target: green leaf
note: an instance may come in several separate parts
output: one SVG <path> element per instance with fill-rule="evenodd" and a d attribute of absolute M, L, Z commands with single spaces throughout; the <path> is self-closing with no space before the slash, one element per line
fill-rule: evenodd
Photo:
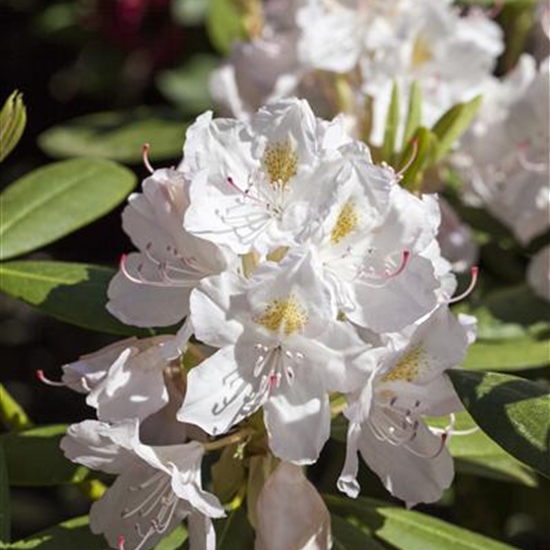
<path fill-rule="evenodd" d="M 154 550 L 180 550 L 182 546 L 188 539 L 188 531 L 182 524 L 166 536 L 163 539 L 157 546 L 155 546 Z"/>
<path fill-rule="evenodd" d="M 6 428 L 10 431 L 18 431 L 32 427 L 32 422 L 19 404 L 6 389 L 3 384 L 0 384 L 0 420 L 4 426 Z"/>
<path fill-rule="evenodd" d="M 456 435 L 450 438 L 448 448 L 451 454 L 455 459 L 455 464 L 458 471 L 505 481 L 518 482 L 534 488 L 537 484 L 537 479 L 533 472 L 505 451 L 482 431 L 478 430 L 466 435 Z M 469 431 L 477 426 L 469 414 L 464 412 L 455 415 L 455 422 L 454 429 L 460 431 Z M 449 424 L 449 417 L 427 419 L 431 427 L 444 428 Z"/>
<path fill-rule="evenodd" d="M 136 180 L 135 175 L 125 168 L 106 160 L 81 158 L 52 164 L 33 171 L 10 185 L 0 196 L 2 215 L 0 223 L 0 238 L 1 242 L 0 259 L 4 260 L 36 249 L 52 242 L 88 224 L 104 215 L 121 203 L 134 187 Z"/>
<path fill-rule="evenodd" d="M 203 24 L 207 16 L 210 0 L 173 0 L 171 6 L 172 18 L 177 22 L 187 26 L 199 25 Z"/>
<path fill-rule="evenodd" d="M 140 163 L 142 158 L 142 147 L 144 143 L 150 143 L 150 158 L 152 162 L 179 159 L 181 155 L 187 123 L 183 122 L 179 113 L 170 110 L 141 107 L 133 111 L 123 112 L 101 112 L 73 119 L 46 131 L 39 136 L 39 145 L 50 156 L 60 158 L 79 156 L 100 157 L 131 164 Z"/>
<path fill-rule="evenodd" d="M 0 543 L 10 541 L 11 520 L 10 495 L 8 472 L 5 456 L 4 445 L 2 441 L 0 441 Z"/>
<path fill-rule="evenodd" d="M 482 96 L 478 96 L 469 102 L 457 104 L 447 111 L 435 124 L 432 131 L 439 139 L 435 154 L 435 162 L 441 160 L 470 125 L 478 111 L 482 100 Z"/>
<path fill-rule="evenodd" d="M 4 447 L 10 484 L 16 486 L 46 486 L 62 484 L 78 483 L 87 477 L 88 471 L 85 467 L 73 463 L 66 459 L 58 446 L 66 430 L 66 425 L 53 425 L 51 426 L 43 426 L 16 433 L 8 433 L 0 435 L 0 441 Z"/>
<path fill-rule="evenodd" d="M 385 547 L 359 528 L 347 521 L 336 515 L 331 516 L 333 546 L 331 550 L 385 550 Z"/>
<path fill-rule="evenodd" d="M 550 427 L 550 395 L 537 384 L 514 376 L 489 372 L 485 373 L 456 369 L 449 371 L 449 375 L 460 398 L 468 411 L 480 427 L 505 450 L 518 459 L 550 478 L 550 451 L 549 447 Z"/>
<path fill-rule="evenodd" d="M 254 547 L 254 533 L 247 519 L 247 514 L 243 507 L 239 508 L 231 512 L 228 517 L 222 520 L 217 520 L 215 523 L 217 535 L 217 550 L 252 550 Z"/>
<path fill-rule="evenodd" d="M 407 119 L 404 132 L 403 141 L 403 148 L 405 148 L 421 124 L 422 114 L 422 100 L 421 89 L 417 82 L 413 82 L 410 89 L 410 94 Z"/>
<path fill-rule="evenodd" d="M 246 39 L 247 33 L 244 18 L 244 11 L 240 5 L 239 0 L 210 0 L 208 14 L 206 24 L 207 30 L 210 40 L 216 49 L 224 54 L 230 53 L 233 42 Z"/>
<path fill-rule="evenodd" d="M 26 109 L 22 99 L 22 95 L 19 91 L 15 90 L 8 98 L 4 104 L 0 113 L 0 163 L 4 160 L 16 146 L 22 136 L 26 123 Z"/>
<path fill-rule="evenodd" d="M 377 538 L 400 550 L 513 550 L 510 546 L 421 513 L 391 506 L 386 503 L 367 498 L 358 498 L 353 500 L 333 495 L 326 495 L 325 499 L 329 508 L 333 513 L 357 521 Z"/>
<path fill-rule="evenodd" d="M 88 329 L 120 335 L 149 335 L 149 332 L 125 325 L 109 314 L 105 307 L 107 300 L 107 287 L 115 271 L 109 268 L 91 265 L 50 261 L 16 261 L 0 264 L 0 290 L 37 308 L 41 311 L 62 321 Z"/>
<path fill-rule="evenodd" d="M 436 136 L 426 128 L 420 126 L 402 155 L 403 161 L 405 164 L 409 162 L 409 159 L 413 159 L 405 172 L 401 181 L 402 186 L 411 191 L 416 191 L 423 171 L 428 164 L 433 150 L 436 146 L 437 140 Z"/>
<path fill-rule="evenodd" d="M 177 69 L 164 71 L 158 76 L 156 82 L 159 89 L 165 97 L 178 106 L 183 112 L 190 113 L 199 113 L 212 107 L 212 102 L 209 93 L 209 79 L 212 71 L 219 66 L 220 62 L 218 58 L 210 55 L 197 55 L 190 60 L 184 65 Z"/>
<path fill-rule="evenodd" d="M 396 145 L 396 139 L 400 118 L 399 88 L 396 82 L 393 83 L 391 98 L 386 118 L 386 123 L 383 143 L 382 148 L 382 159 L 392 165 L 393 156 Z"/>

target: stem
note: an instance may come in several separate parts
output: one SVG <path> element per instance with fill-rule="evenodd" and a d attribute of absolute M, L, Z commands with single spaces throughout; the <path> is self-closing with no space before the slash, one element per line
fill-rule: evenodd
<path fill-rule="evenodd" d="M 238 443 L 251 437 L 254 432 L 253 428 L 245 428 L 240 431 L 232 434 L 220 439 L 202 444 L 206 451 L 211 451 L 220 449 L 233 444 Z"/>

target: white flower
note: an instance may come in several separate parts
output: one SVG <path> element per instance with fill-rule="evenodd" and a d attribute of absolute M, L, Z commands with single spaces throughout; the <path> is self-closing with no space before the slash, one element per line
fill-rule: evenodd
<path fill-rule="evenodd" d="M 320 159 L 340 145 L 345 133 L 334 130 L 339 123 L 328 124 L 316 119 L 306 101 L 291 99 L 272 104 L 262 109 L 252 117 L 249 124 L 229 119 L 211 119 L 210 113 L 201 116 L 188 130 L 183 163 L 180 168 L 191 181 L 191 204 L 185 216 L 185 228 L 193 234 L 229 248 L 238 255 L 254 251 L 264 254 L 275 248 L 295 244 L 295 235 L 304 223 L 313 207 L 311 203 L 323 174 Z"/>
<path fill-rule="evenodd" d="M 139 424 L 137 420 L 129 420 L 113 425 L 95 421 L 86 421 L 69 427 L 67 434 L 60 444 L 68 459 L 94 469 L 119 476 L 99 501 L 92 505 L 90 516 L 91 531 L 104 534 L 112 548 L 120 548 L 120 540 L 124 541 L 124 550 L 147 550 L 155 546 L 163 536 L 175 528 L 184 518 L 188 519 L 192 550 L 215 550 L 215 534 L 210 518 L 222 517 L 225 513 L 217 498 L 202 489 L 200 468 L 204 450 L 203 446 L 195 441 L 179 445 L 149 446 L 142 444 L 139 438 Z"/>
<path fill-rule="evenodd" d="M 163 408 L 168 402 L 169 397 L 163 373 L 172 363 L 183 355 L 192 330 L 189 323 L 185 323 L 176 336 L 159 336 L 140 340 L 132 338 L 111 345 L 95 353 L 81 357 L 78 361 L 64 366 L 63 383 L 72 389 L 87 394 L 86 403 L 97 410 L 98 418 L 105 421 L 116 421 L 135 417 L 142 420 Z"/>
<path fill-rule="evenodd" d="M 354 361 L 369 348 L 357 336 L 349 324 L 336 321 L 336 309 L 328 289 L 316 273 L 310 252 L 289 254 L 279 265 L 269 262 L 258 268 L 249 283 L 227 273 L 204 280 L 191 296 L 191 311 L 197 339 L 222 349 L 189 372 L 188 393 L 179 416 L 179 420 L 196 424 L 211 434 L 221 434 L 262 406 L 271 449 L 276 456 L 298 463 L 314 463 L 329 435 L 330 423 L 329 391 L 349 391 L 360 386 L 369 367 L 368 357 Z"/>
<path fill-rule="evenodd" d="M 536 295 L 550 302 L 550 246 L 546 246 L 539 251 L 531 260 L 527 269 L 527 280 Z"/>
<path fill-rule="evenodd" d="M 255 550 L 328 550 L 332 547 L 330 515 L 320 495 L 313 485 L 309 482 L 299 466 L 290 463 L 282 462 L 269 478 L 262 489 L 257 502 L 257 520 Z"/>
<path fill-rule="evenodd" d="M 515 70 L 485 98 L 484 105 L 477 124 L 462 140 L 461 153 L 456 160 L 466 186 L 465 199 L 478 206 L 484 205 L 491 214 L 511 229 L 519 242 L 525 245 L 550 227 L 549 209 L 550 199 L 548 150 L 550 145 L 548 120 L 549 116 L 549 74 L 550 60 L 546 60 L 536 72 L 534 59 L 524 55 Z"/>
<path fill-rule="evenodd" d="M 339 489 L 355 498 L 360 490 L 356 478 L 358 466 L 358 450 L 367 464 L 381 479 L 386 488 L 395 496 L 405 501 L 409 507 L 421 502 L 433 502 L 440 498 L 443 490 L 449 486 L 454 474 L 452 459 L 445 446 L 448 433 L 436 434 L 427 427 L 422 419 L 422 415 L 439 416 L 449 414 L 462 409 L 450 382 L 443 372 L 460 364 L 464 358 L 468 346 L 474 338 L 474 324 L 472 318 L 463 316 L 457 321 L 446 306 L 441 306 L 420 325 L 392 338 L 389 353 L 382 355 L 379 366 L 363 390 L 350 397 L 346 415 L 350 421 L 345 465 L 338 482 Z"/>
<path fill-rule="evenodd" d="M 107 309 L 124 323 L 141 327 L 166 326 L 176 323 L 187 315 L 189 295 L 193 287 L 205 276 L 219 273 L 228 267 L 228 255 L 211 243 L 189 234 L 183 227 L 183 219 L 189 204 L 188 183 L 180 172 L 170 169 L 161 169 L 156 171 L 143 182 L 143 192 L 132 194 L 122 216 L 124 229 L 140 252 L 122 258 L 120 272 L 112 279 L 108 292 L 109 298 Z"/>

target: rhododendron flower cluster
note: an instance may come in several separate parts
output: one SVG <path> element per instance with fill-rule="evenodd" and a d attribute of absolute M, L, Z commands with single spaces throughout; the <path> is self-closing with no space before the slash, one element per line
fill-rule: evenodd
<path fill-rule="evenodd" d="M 436 196 L 410 193 L 400 185 L 401 174 L 386 165 L 374 165 L 368 148 L 348 135 L 342 116 L 328 122 L 315 116 L 306 100 L 286 99 L 263 107 L 246 121 L 201 115 L 187 131 L 183 159 L 177 168 L 155 170 L 143 183 L 142 192 L 132 195 L 123 214 L 123 226 L 138 251 L 122 257 L 120 270 L 110 284 L 108 310 L 128 325 L 153 328 L 184 322 L 176 334 L 125 340 L 64 367 L 63 384 L 87 395 L 86 402 L 97 410 L 98 419 L 72 426 L 61 445 L 69 459 L 119 477 L 91 512 L 92 531 L 105 534 L 111 546 L 134 550 L 147 550 L 184 518 L 188 519 L 192 548 L 216 548 L 211 519 L 225 514 L 220 501 L 201 487 L 201 461 L 203 454 L 238 442 L 242 461 L 256 455 L 272 455 L 282 462 L 267 480 L 257 502 L 257 548 L 272 548 L 272 532 L 285 517 L 285 494 L 304 518 L 286 533 L 291 541 L 309 541 L 307 548 L 331 548 L 330 524 L 325 506 L 298 466 L 315 463 L 330 435 L 331 419 L 342 410 L 349 421 L 347 457 L 337 486 L 352 498 L 360 492 L 356 477 L 359 453 L 392 494 L 410 505 L 438 500 L 453 478 L 453 463 L 445 445 L 453 432 L 451 416 L 462 408 L 444 372 L 460 365 L 475 334 L 475 319 L 462 315 L 457 317 L 449 310 L 457 285 L 449 263 L 441 255 L 436 239 L 441 219 Z M 424 417 L 446 415 L 451 419 L 448 429 L 429 428 Z"/>

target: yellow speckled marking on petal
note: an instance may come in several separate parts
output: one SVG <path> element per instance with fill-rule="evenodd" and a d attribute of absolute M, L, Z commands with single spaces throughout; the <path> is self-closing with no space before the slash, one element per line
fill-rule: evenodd
<path fill-rule="evenodd" d="M 420 373 L 423 364 L 425 360 L 424 355 L 424 350 L 420 347 L 415 347 L 404 355 L 398 362 L 396 366 L 381 379 L 382 382 L 404 381 L 411 382 L 417 378 Z"/>
<path fill-rule="evenodd" d="M 267 145 L 262 159 L 264 167 L 269 177 L 270 183 L 285 186 L 291 178 L 296 175 L 298 166 L 298 155 L 289 140 Z"/>
<path fill-rule="evenodd" d="M 335 245 L 337 244 L 351 233 L 357 226 L 359 221 L 359 217 L 352 202 L 348 201 L 343 206 L 332 229 L 330 237 L 331 244 Z"/>
<path fill-rule="evenodd" d="M 287 336 L 304 328 L 308 321 L 307 310 L 303 307 L 295 296 L 290 295 L 285 299 L 273 299 L 267 306 L 263 314 L 255 319 L 255 322 L 274 332 L 279 332 L 281 329 Z"/>
<path fill-rule="evenodd" d="M 417 68 L 420 67 L 432 59 L 432 54 L 430 44 L 426 38 L 421 35 L 419 35 L 416 39 L 413 46 L 412 57 L 412 65 Z"/>

